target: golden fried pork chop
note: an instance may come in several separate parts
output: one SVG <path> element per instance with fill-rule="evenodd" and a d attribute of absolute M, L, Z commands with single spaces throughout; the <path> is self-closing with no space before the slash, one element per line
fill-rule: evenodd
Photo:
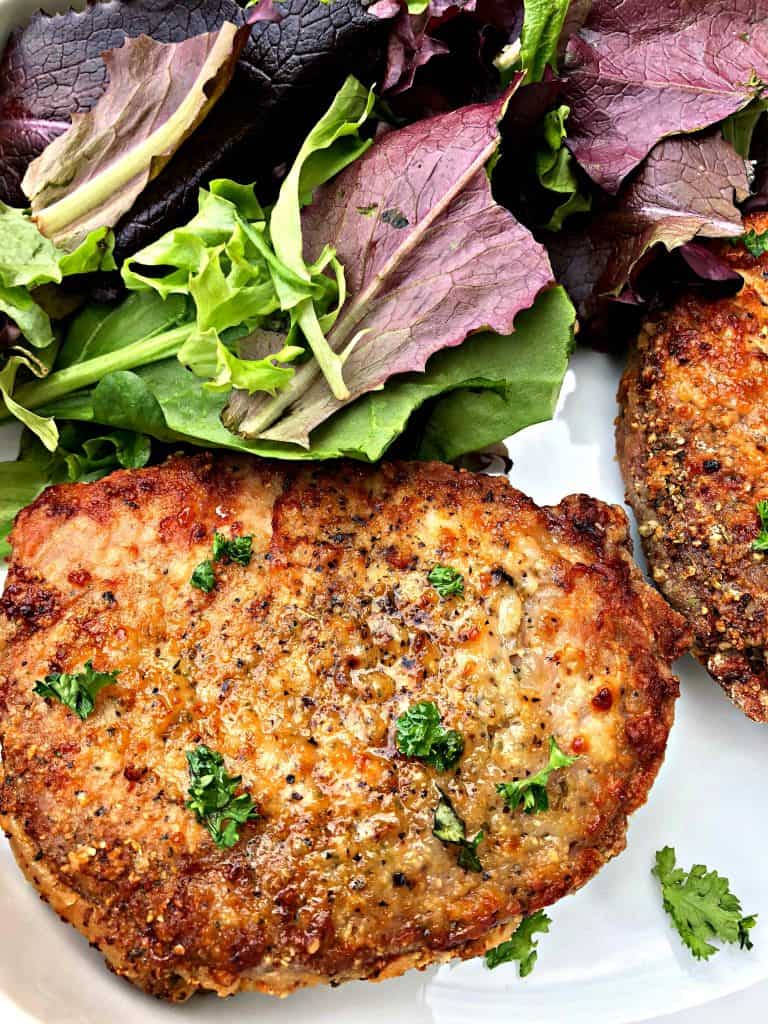
<path fill-rule="evenodd" d="M 381 979 L 452 957 L 473 957 L 507 937 L 521 918 L 579 887 L 624 846 L 627 815 L 644 802 L 664 754 L 678 686 L 668 666 L 681 648 L 681 620 L 643 580 L 631 560 L 624 513 L 581 495 L 542 510 L 500 478 L 459 473 L 437 463 L 297 469 L 265 462 L 201 456 L 175 458 L 162 467 L 114 474 L 98 483 L 52 487 L 18 517 L 0 621 L 0 730 L 3 747 L 2 821 L 22 868 L 52 906 L 103 952 L 110 967 L 153 994 L 181 1001 L 200 988 L 227 994 L 247 988 L 282 995 L 303 985 L 357 978 Z M 215 752 L 244 807 L 225 846 L 187 804 L 191 779 L 187 753 Z M 462 736 L 452 767 L 400 753 L 396 719 L 423 701 L 436 705 L 444 729 Z M 510 809 L 495 786 L 537 773 L 548 764 L 549 737 L 577 761 L 549 777 L 547 810 Z M 118 672 L 94 697 L 95 709 L 83 718 L 50 694 L 45 682 L 79 674 L 90 660 L 94 672 Z M 253 536 L 249 561 L 239 545 L 217 561 L 212 555 L 215 532 L 223 540 Z M 434 835 L 437 808 L 450 813 Z"/>
<path fill-rule="evenodd" d="M 764 553 L 756 542 L 761 530 L 757 503 L 768 495 L 768 254 L 756 259 L 743 246 L 731 246 L 723 251 L 746 280 L 743 289 L 733 297 L 711 301 L 694 294 L 685 295 L 671 310 L 644 327 L 620 388 L 617 442 L 628 498 L 636 514 L 653 578 L 672 605 L 687 617 L 694 635 L 694 652 L 742 712 L 757 721 L 768 722 L 768 543 Z M 768 229 L 768 214 L 751 217 L 746 227 L 759 233 Z"/>

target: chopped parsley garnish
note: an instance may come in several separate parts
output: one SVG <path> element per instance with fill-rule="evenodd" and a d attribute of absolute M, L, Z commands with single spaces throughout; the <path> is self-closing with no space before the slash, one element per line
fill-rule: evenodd
<path fill-rule="evenodd" d="M 83 721 L 94 711 L 96 697 L 101 689 L 115 682 L 118 672 L 101 672 L 94 669 L 90 659 L 85 665 L 82 671 L 74 674 L 54 673 L 46 676 L 44 681 L 36 681 L 33 692 L 43 697 L 57 700 L 76 713 Z"/>
<path fill-rule="evenodd" d="M 191 585 L 207 593 L 213 590 L 215 583 L 215 576 L 211 560 L 205 560 L 196 567 L 191 577 L 190 581 Z"/>
<path fill-rule="evenodd" d="M 464 584 L 463 575 L 452 567 L 437 565 L 429 573 L 427 578 L 429 583 L 443 600 L 453 596 L 464 597 Z"/>
<path fill-rule="evenodd" d="M 757 512 L 760 519 L 760 531 L 757 537 L 752 544 L 752 549 L 756 551 L 768 551 L 768 500 L 761 500 L 757 502 Z"/>
<path fill-rule="evenodd" d="M 505 803 L 512 811 L 521 806 L 526 814 L 532 814 L 548 810 L 549 806 L 547 787 L 550 775 L 559 769 L 569 767 L 577 760 L 577 756 L 569 756 L 563 753 L 558 746 L 553 735 L 549 741 L 549 762 L 546 768 L 527 778 L 518 781 L 496 784 L 497 792 L 502 795 Z"/>
<path fill-rule="evenodd" d="M 229 848 L 234 846 L 240 838 L 237 826 L 259 817 L 249 793 L 235 794 L 242 781 L 242 776 L 231 776 L 225 771 L 223 757 L 203 744 L 194 749 L 186 752 L 190 776 L 189 797 L 186 806 L 193 811 L 198 822 L 206 826 L 218 847 Z"/>
<path fill-rule="evenodd" d="M 548 933 L 551 920 L 542 909 L 522 921 L 509 940 L 486 952 L 485 961 L 487 967 L 493 969 L 503 964 L 513 962 L 519 962 L 519 975 L 522 979 L 531 973 L 535 965 L 538 955 L 537 950 L 538 942 L 533 936 L 537 933 Z"/>
<path fill-rule="evenodd" d="M 471 840 L 466 838 L 466 829 L 464 821 L 458 816 L 449 798 L 442 790 L 438 789 L 440 799 L 434 813 L 433 834 L 444 843 L 459 846 L 459 851 L 457 861 L 458 865 L 466 870 L 481 871 L 482 867 L 476 851 L 479 844 L 484 837 L 484 833 L 480 830 Z"/>
<path fill-rule="evenodd" d="M 190 582 L 194 586 L 207 593 L 212 591 L 216 582 L 213 562 L 232 562 L 245 566 L 249 565 L 252 555 L 252 547 L 253 539 L 252 535 L 239 536 L 229 539 L 219 532 L 215 532 L 213 543 L 213 560 L 208 559 L 200 563 L 193 572 Z"/>
<path fill-rule="evenodd" d="M 441 716 L 436 704 L 430 701 L 422 701 L 413 705 L 396 719 L 396 738 L 398 750 L 405 755 L 418 758 L 442 772 L 452 769 L 460 758 L 464 747 L 463 736 L 457 730 L 446 730 L 441 723 Z"/>
<path fill-rule="evenodd" d="M 728 943 L 738 944 L 740 948 L 750 950 L 753 946 L 748 932 L 756 925 L 757 916 L 743 916 L 740 900 L 730 892 L 728 879 L 702 865 L 694 865 L 687 873 L 677 866 L 674 848 L 666 847 L 656 853 L 656 863 L 652 871 L 661 883 L 664 906 L 683 942 L 697 959 L 707 959 L 720 950 L 710 942 L 715 939 Z"/>
<path fill-rule="evenodd" d="M 252 555 L 252 545 L 253 539 L 252 535 L 240 536 L 228 539 L 222 534 L 215 532 L 213 546 L 213 557 L 216 562 L 224 560 L 246 566 L 250 563 Z"/>
<path fill-rule="evenodd" d="M 740 239 L 741 242 L 753 257 L 758 258 L 768 252 L 768 230 L 758 234 L 754 229 L 749 229 Z"/>

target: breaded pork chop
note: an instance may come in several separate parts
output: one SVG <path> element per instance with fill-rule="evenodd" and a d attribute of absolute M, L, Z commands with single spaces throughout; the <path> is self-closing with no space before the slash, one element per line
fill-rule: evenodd
<path fill-rule="evenodd" d="M 19 516 L 12 536 L 13 556 L 0 619 L 0 732 L 3 746 L 2 821 L 23 870 L 56 910 L 99 947 L 114 970 L 155 995 L 181 1001 L 198 989 L 256 989 L 281 996 L 300 986 L 356 978 L 380 979 L 454 957 L 474 957 L 506 937 L 522 917 L 579 887 L 624 846 L 627 815 L 644 801 L 663 757 L 678 686 L 668 666 L 681 648 L 681 620 L 642 579 L 631 559 L 623 512 L 580 495 L 542 510 L 502 479 L 459 473 L 439 464 L 348 465 L 300 470 L 264 462 L 200 456 L 175 458 L 162 467 L 116 474 L 98 483 L 52 487 Z M 186 805 L 189 782 L 186 753 L 202 744 L 218 753 L 255 803 L 259 817 L 239 825 L 239 841 L 222 849 Z M 461 732 L 465 748 L 457 765 L 444 771 L 397 751 L 396 718 L 421 700 L 436 703 L 445 728 Z M 85 720 L 32 688 L 49 674 L 78 672 L 89 659 L 96 670 L 120 672 Z M 534 815 L 507 809 L 495 786 L 545 768 L 551 736 L 576 761 L 548 783 L 549 809 Z M 432 834 L 440 786 L 477 844 L 480 871 L 459 864 L 461 848 Z M 208 593 L 189 584 L 196 565 L 210 558 L 215 530 L 227 537 L 253 535 L 251 563 L 214 561 L 215 585 Z M 463 584 L 439 591 L 427 577 L 437 565 L 460 572 Z"/>
<path fill-rule="evenodd" d="M 768 494 L 768 255 L 755 260 L 743 246 L 730 246 L 723 251 L 746 282 L 736 296 L 712 301 L 690 293 L 659 318 L 645 325 L 620 387 L 617 445 L 629 501 L 636 515 L 653 578 L 672 605 L 687 617 L 694 635 L 694 653 L 739 708 L 755 721 L 768 722 L 768 564 L 765 553 L 752 548 L 761 528 L 756 504 Z M 746 226 L 759 232 L 768 229 L 768 214 L 752 217 Z"/>

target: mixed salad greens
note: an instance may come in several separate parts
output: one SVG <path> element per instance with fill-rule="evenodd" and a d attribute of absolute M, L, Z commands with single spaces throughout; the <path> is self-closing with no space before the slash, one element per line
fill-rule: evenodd
<path fill-rule="evenodd" d="M 0 420 L 18 419 L 25 428 L 18 460 L 0 465 L 0 535 L 5 535 L 16 512 L 50 482 L 94 478 L 118 466 L 137 467 L 183 443 L 292 459 L 379 458 L 385 454 L 453 461 L 552 415 L 572 348 L 578 311 L 585 336 L 594 338 L 620 315 L 635 314 L 656 297 L 649 263 L 677 249 L 672 276 L 734 285 L 735 276 L 699 238 L 734 238 L 742 234 L 740 203 L 753 208 L 766 199 L 768 10 L 752 0 L 627 1 L 585 0 L 379 0 L 367 9 L 356 0 L 237 3 L 205 0 L 192 12 L 172 0 L 131 0 L 33 20 L 10 36 L 0 71 Z"/>

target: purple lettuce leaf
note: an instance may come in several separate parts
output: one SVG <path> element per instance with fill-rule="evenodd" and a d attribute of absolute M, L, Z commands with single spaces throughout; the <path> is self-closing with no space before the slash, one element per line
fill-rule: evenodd
<path fill-rule="evenodd" d="M 705 281 L 718 282 L 731 282 L 736 284 L 742 280 L 741 275 L 717 252 L 708 246 L 698 242 L 687 242 L 680 247 L 680 254 L 687 265 L 697 277 Z"/>
<path fill-rule="evenodd" d="M 391 30 L 388 47 L 386 72 L 381 86 L 382 92 L 396 94 L 412 87 L 417 69 L 425 65 L 435 56 L 448 53 L 446 44 L 427 34 L 431 16 L 427 13 L 416 16 L 408 13 L 407 8 L 396 12 Z M 380 3 L 374 6 L 380 11 L 389 10 Z"/>
<path fill-rule="evenodd" d="M 626 185 L 618 196 L 607 201 L 599 213 L 579 225 L 549 236 L 548 247 L 557 278 L 566 288 L 582 316 L 588 317 L 596 313 L 603 298 L 619 296 L 649 257 L 654 246 L 659 245 L 669 250 L 681 246 L 695 238 L 726 238 L 741 234 L 741 217 L 733 201 L 743 199 L 749 190 L 745 163 L 718 132 L 704 137 L 669 139 L 657 144 L 634 179 Z"/>
<path fill-rule="evenodd" d="M 22 185 L 38 228 L 59 247 L 72 251 L 93 229 L 112 227 L 131 207 L 148 182 L 158 174 L 181 145 L 210 112 L 230 82 L 237 61 L 250 32 L 249 24 L 239 27 L 225 21 L 219 30 L 192 37 L 179 43 L 160 43 L 145 35 L 125 40 L 122 46 L 103 54 L 109 81 L 97 103 L 86 114 L 73 114 L 71 126 L 28 166 Z"/>
<path fill-rule="evenodd" d="M 762 0 L 626 0 L 595 0 L 583 29 L 568 43 L 564 100 L 571 108 L 568 143 L 577 160 L 600 186 L 615 194 L 625 176 L 644 159 L 658 141 L 673 134 L 694 132 L 717 123 L 746 105 L 768 81 L 768 2 Z"/>
<path fill-rule="evenodd" d="M 386 70 L 382 86 L 383 92 L 395 97 L 412 89 L 417 71 L 429 63 L 430 76 L 420 75 L 418 95 L 408 102 L 407 111 L 418 108 L 421 113 L 443 110 L 497 96 L 501 90 L 501 81 L 491 62 L 503 46 L 519 35 L 523 16 L 523 0 L 431 0 L 423 13 L 410 14 L 405 0 L 379 0 L 369 10 L 378 17 L 391 20 Z M 433 64 L 434 57 L 443 58 Z"/>
<path fill-rule="evenodd" d="M 26 26 L 16 29 L 11 35 L 0 63 L 0 197 L 10 205 L 25 205 L 21 181 L 29 162 L 40 154 L 47 144 L 69 127 L 71 114 L 89 111 L 102 94 L 108 76 L 101 54 L 122 45 L 126 38 L 145 34 L 162 42 L 179 42 L 189 37 L 218 29 L 226 19 L 239 25 L 244 23 L 244 14 L 235 0 L 210 0 L 190 8 L 188 4 L 166 0 L 149 0 L 128 4 L 112 1 L 91 5 L 81 12 L 70 11 L 51 16 L 39 11 Z"/>
<path fill-rule="evenodd" d="M 327 341 L 339 353 L 356 339 L 355 347 L 344 366 L 344 378 L 353 398 L 378 388 L 394 374 L 423 370 L 429 357 L 439 350 L 459 345 L 469 334 L 485 328 L 505 335 L 512 332 L 516 313 L 532 305 L 539 292 L 554 280 L 546 251 L 512 215 L 493 201 L 485 165 L 498 146 L 498 120 L 503 110 L 504 101 L 468 107 L 386 134 L 370 151 L 325 188 L 302 218 L 306 259 L 315 259 L 327 242 L 334 247 L 347 273 L 347 301 Z M 347 403 L 336 401 L 322 378 L 316 379 L 312 363 L 304 366 L 278 400 L 284 407 L 292 400 L 288 413 L 262 437 L 306 445 L 311 431 Z M 263 424 L 271 399 L 255 395 L 250 424 Z"/>
<path fill-rule="evenodd" d="M 274 168 L 290 157 L 350 72 L 368 83 L 380 78 L 389 25 L 369 14 L 360 0 L 335 0 L 330 6 L 314 0 L 280 0 L 281 23 L 256 25 L 237 66 L 232 83 L 218 104 L 215 118 L 207 118 L 158 177 L 143 192 L 128 215 L 118 224 L 116 254 L 118 261 L 193 215 L 200 185 L 214 177 L 257 178 L 269 186 Z M 35 15 L 27 25 L 12 34 L 0 65 L 0 198 L 14 206 L 25 203 L 19 185 L 29 161 L 68 127 L 71 113 L 88 111 L 103 92 L 107 74 L 100 53 L 121 45 L 126 38 L 146 34 L 162 42 L 175 42 L 219 28 L 225 19 L 241 26 L 248 15 L 234 0 L 198 0 L 192 5 L 180 0 L 134 0 L 130 4 L 112 0 L 58 16 Z"/>

